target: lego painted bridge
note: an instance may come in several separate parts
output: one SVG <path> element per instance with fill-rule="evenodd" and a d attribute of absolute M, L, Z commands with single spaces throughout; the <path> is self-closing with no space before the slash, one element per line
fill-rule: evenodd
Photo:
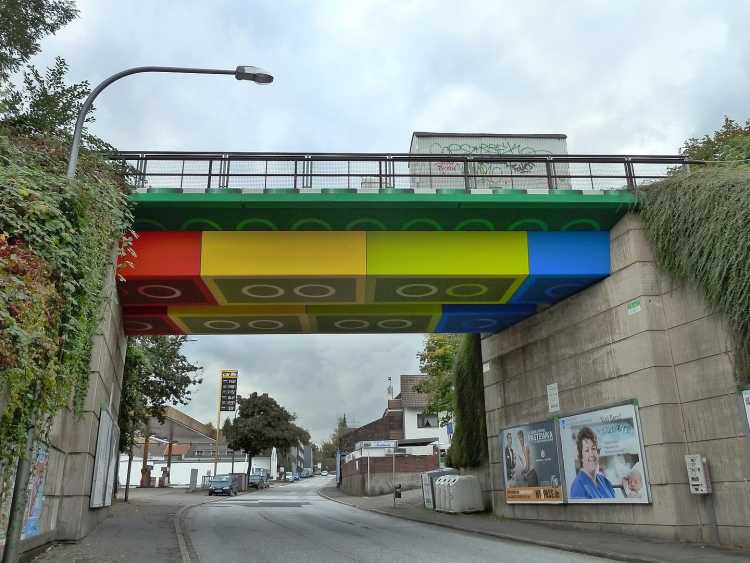
<path fill-rule="evenodd" d="M 120 262 L 119 290 L 127 335 L 172 334 L 496 332 L 609 276 L 609 230 L 635 202 L 637 187 L 664 175 L 668 167 L 680 164 L 677 158 L 544 156 L 388 155 L 153 154 L 121 153 L 114 159 L 126 163 L 133 177 L 136 241 Z"/>

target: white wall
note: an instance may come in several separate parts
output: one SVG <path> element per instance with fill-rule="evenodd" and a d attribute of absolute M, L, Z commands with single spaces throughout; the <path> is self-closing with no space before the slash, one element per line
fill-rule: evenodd
<path fill-rule="evenodd" d="M 198 484 L 200 485 L 203 476 L 213 472 L 214 465 L 213 461 L 172 461 L 170 481 L 172 486 L 189 486 L 191 468 L 198 468 Z M 130 485 L 135 486 L 139 484 L 142 464 L 142 458 L 134 457 L 132 463 Z M 121 455 L 118 474 L 120 487 L 125 485 L 127 476 L 128 455 Z M 166 461 L 149 459 L 149 464 L 155 466 L 150 475 L 158 479 L 162 474 L 161 468 L 166 466 Z M 217 468 L 218 474 L 227 474 L 232 472 L 232 462 L 219 462 Z M 247 461 L 235 460 L 234 467 L 234 473 L 245 473 L 247 469 Z"/>
<path fill-rule="evenodd" d="M 417 415 L 423 411 L 420 409 L 404 407 L 404 438 L 408 439 L 438 437 L 439 443 L 441 449 L 447 449 L 451 443 L 445 427 L 421 428 L 417 428 Z M 438 419 L 445 414 L 440 413 Z"/>

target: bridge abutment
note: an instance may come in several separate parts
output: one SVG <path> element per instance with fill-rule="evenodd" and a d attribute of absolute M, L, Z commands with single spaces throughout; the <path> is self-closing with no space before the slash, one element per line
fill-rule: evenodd
<path fill-rule="evenodd" d="M 658 268 L 638 217 L 627 214 L 610 232 L 612 276 L 482 342 L 483 361 L 489 364 L 484 383 L 493 511 L 498 515 L 509 518 L 563 523 L 589 529 L 612 531 L 674 540 L 750 546 L 750 443 L 747 422 L 735 380 L 733 342 L 723 320 L 686 281 L 672 279 Z M 628 402 L 637 401 L 651 493 L 650 504 L 506 504 L 503 455 L 499 438 L 503 429 Z M 684 455 L 703 454 L 710 465 L 713 494 L 691 495 Z M 558 384 L 560 411 L 550 412 L 546 385 Z"/>

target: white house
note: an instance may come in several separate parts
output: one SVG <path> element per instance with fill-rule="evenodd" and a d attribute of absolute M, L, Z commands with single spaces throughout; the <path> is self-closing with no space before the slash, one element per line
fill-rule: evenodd
<path fill-rule="evenodd" d="M 427 415 L 422 412 L 429 402 L 427 394 L 417 392 L 413 389 L 417 384 L 428 379 L 427 375 L 405 375 L 400 375 L 400 392 L 396 399 L 400 399 L 403 412 L 403 439 L 409 440 L 434 437 L 438 439 L 440 450 L 445 451 L 450 445 L 450 437 L 446 427 L 440 426 L 439 419 L 446 413 Z"/>

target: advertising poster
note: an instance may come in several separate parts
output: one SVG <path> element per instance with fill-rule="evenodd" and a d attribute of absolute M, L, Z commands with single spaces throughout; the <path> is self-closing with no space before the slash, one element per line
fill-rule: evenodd
<path fill-rule="evenodd" d="M 638 423 L 636 405 L 627 404 L 566 417 L 559 419 L 560 438 L 568 503 L 649 503 L 649 488 Z"/>
<path fill-rule="evenodd" d="M 507 503 L 563 503 L 563 491 L 554 420 L 536 423 L 504 429 L 499 436 Z"/>
<path fill-rule="evenodd" d="M 745 389 L 742 393 L 743 403 L 744 403 L 746 418 L 747 416 L 748 427 L 750 430 L 750 389 Z"/>

